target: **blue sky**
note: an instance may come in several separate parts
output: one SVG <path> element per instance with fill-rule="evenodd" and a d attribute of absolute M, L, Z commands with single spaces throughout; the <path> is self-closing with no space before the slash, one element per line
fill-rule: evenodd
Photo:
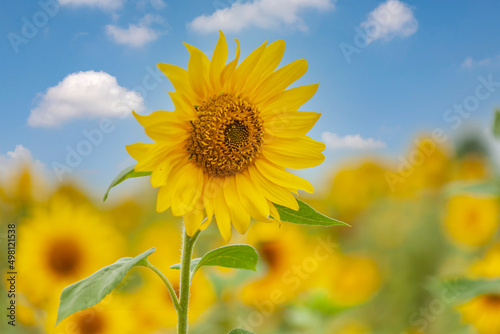
<path fill-rule="evenodd" d="M 95 189 L 103 189 L 116 173 L 133 161 L 125 151 L 125 145 L 148 139 L 134 119 L 112 109 L 120 100 L 146 114 L 158 109 L 173 109 L 166 91 L 174 90 L 169 81 L 157 73 L 155 64 L 161 62 L 187 67 L 188 55 L 182 41 L 197 46 L 210 56 L 218 37 L 217 30 L 223 29 L 230 44 L 230 54 L 234 55 L 234 37 L 240 40 L 243 57 L 266 40 L 285 39 L 287 46 L 282 65 L 302 57 L 309 61 L 309 71 L 296 85 L 320 82 L 318 93 L 301 109 L 311 111 L 323 111 L 323 116 L 309 135 L 327 141 L 326 162 L 323 167 L 299 174 L 316 178 L 347 156 L 367 154 L 397 157 L 402 154 L 417 134 L 439 128 L 453 134 L 460 130 L 461 124 L 478 123 L 486 127 L 491 122 L 493 110 L 500 102 L 500 62 L 500 40 L 494 36 L 500 29 L 500 3 L 494 0 L 430 1 L 319 0 L 183 1 L 153 0 L 52 0 L 30 1 L 5 0 L 0 15 L 0 69 L 2 76 L 0 91 L 2 123 L 0 135 L 0 174 L 7 166 L 15 166 L 15 160 L 29 158 L 44 166 L 46 173 L 57 180 L 53 172 L 54 162 L 67 166 L 68 150 L 87 149 L 90 153 L 80 158 L 62 178 L 75 178 Z M 96 135 L 96 145 L 85 147 L 85 133 L 100 131 L 103 139 Z M 91 80 L 98 83 L 88 94 L 75 87 Z M 466 103 L 466 109 L 461 115 L 451 109 L 454 105 Z"/>

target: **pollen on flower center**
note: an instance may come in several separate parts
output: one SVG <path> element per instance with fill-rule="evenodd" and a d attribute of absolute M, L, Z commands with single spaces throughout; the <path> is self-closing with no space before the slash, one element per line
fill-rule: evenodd
<path fill-rule="evenodd" d="M 197 107 L 198 118 L 192 122 L 191 135 L 187 143 L 187 150 L 191 153 L 191 157 L 207 174 L 218 177 L 231 176 L 241 172 L 248 168 L 260 154 L 263 140 L 263 124 L 256 106 L 246 99 L 229 94 L 223 93 L 203 102 L 202 106 Z"/>

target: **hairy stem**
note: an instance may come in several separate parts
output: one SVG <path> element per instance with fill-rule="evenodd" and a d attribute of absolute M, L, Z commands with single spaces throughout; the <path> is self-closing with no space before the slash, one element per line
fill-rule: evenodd
<path fill-rule="evenodd" d="M 166 286 L 167 288 L 175 308 L 178 313 L 180 309 L 179 299 L 178 301 L 178 299 L 175 291 L 172 285 L 169 280 L 165 277 L 163 273 L 151 264 L 149 262 L 146 264 L 146 268 L 147 267 L 156 273 L 162 280 Z"/>
<path fill-rule="evenodd" d="M 180 287 L 180 292 L 178 316 L 178 334 L 188 334 L 188 308 L 190 291 L 191 279 L 191 262 L 194 246 L 199 235 L 200 231 L 199 230 L 190 238 L 184 231 L 182 250 L 181 260 Z"/>

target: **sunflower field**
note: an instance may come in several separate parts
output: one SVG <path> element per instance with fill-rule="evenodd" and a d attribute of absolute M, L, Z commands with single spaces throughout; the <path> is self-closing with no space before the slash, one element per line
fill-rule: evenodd
<path fill-rule="evenodd" d="M 224 333 L 237 326 L 261 333 L 324 333 L 355 334 L 367 333 L 500 333 L 500 240 L 498 236 L 500 203 L 493 155 L 476 132 L 450 147 L 436 144 L 429 136 L 419 136 L 408 152 L 421 152 L 425 161 L 402 174 L 396 163 L 375 157 L 363 156 L 339 163 L 339 167 L 325 176 L 324 187 L 312 195 L 301 195 L 302 199 L 321 211 L 350 223 L 351 227 L 315 228 L 285 223 L 254 222 L 246 234 L 233 236 L 229 243 L 249 243 L 259 252 L 260 258 L 256 272 L 209 268 L 199 272 L 193 281 L 190 308 L 192 333 Z M 80 333 L 84 334 L 125 333 L 175 333 L 176 317 L 172 302 L 161 281 L 152 273 L 140 268 L 132 270 L 114 291 L 93 307 L 72 315 L 55 327 L 59 297 L 64 287 L 131 253 L 137 254 L 155 245 L 157 251 L 149 257 L 167 275 L 176 290 L 179 286 L 177 271 L 168 267 L 178 261 L 181 242 L 179 232 L 181 218 L 155 212 L 153 195 L 146 188 L 111 205 L 101 204 L 79 188 L 78 183 L 66 183 L 45 194 L 41 189 L 47 183 L 27 165 L 12 172 L 10 180 L 1 187 L 1 217 L 2 229 L 15 222 L 17 240 L 18 304 L 16 333 Z M 199 253 L 225 243 L 212 224 L 198 242 Z M 3 281 L 1 297 L 5 300 L 10 286 Z M 3 326 L 2 333 L 12 333 L 11 329 Z"/>

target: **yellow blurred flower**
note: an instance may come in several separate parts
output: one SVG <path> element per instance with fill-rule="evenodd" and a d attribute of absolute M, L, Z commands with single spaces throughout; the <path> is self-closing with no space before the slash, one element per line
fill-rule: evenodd
<path fill-rule="evenodd" d="M 221 234 L 226 241 L 231 237 L 231 224 L 242 234 L 246 232 L 252 217 L 264 221 L 268 216 L 279 217 L 273 203 L 297 210 L 299 206 L 292 193 L 299 189 L 314 192 L 310 183 L 288 172 L 285 168 L 307 168 L 316 166 L 323 162 L 325 145 L 312 139 L 306 135 L 320 117 L 320 113 L 298 111 L 299 107 L 315 95 L 318 84 L 297 87 L 289 90 L 285 89 L 305 74 L 308 66 L 304 59 L 297 60 L 276 70 L 284 54 L 285 42 L 281 39 L 269 45 L 264 44 L 253 52 L 237 66 L 240 51 L 238 43 L 236 59 L 226 65 L 228 50 L 225 37 L 222 31 L 211 60 L 197 48 L 185 43 L 190 55 L 188 70 L 169 64 L 158 64 L 159 68 L 171 81 L 176 91 L 170 94 L 175 107 L 173 112 L 157 111 L 148 116 L 134 114 L 148 136 L 156 142 L 151 144 L 139 143 L 127 146 L 128 153 L 138 161 L 135 171 L 152 172 L 151 185 L 159 188 L 156 211 L 161 212 L 171 208 L 173 216 L 184 216 L 186 232 L 190 237 L 200 228 L 204 228 L 208 223 L 200 226 L 204 217 L 211 219 L 214 214 Z"/>
<path fill-rule="evenodd" d="M 497 197 L 477 197 L 469 195 L 458 195 L 450 198 L 447 205 L 444 221 L 444 226 L 446 233 L 452 241 L 460 245 L 465 246 L 475 247 L 484 245 L 491 240 L 498 228 L 500 208 Z"/>
<path fill-rule="evenodd" d="M 19 290 L 33 303 L 38 306 L 52 299 L 58 299 L 63 288 L 90 275 L 99 269 L 116 261 L 123 255 L 124 241 L 117 231 L 106 224 L 99 215 L 85 205 L 76 206 L 63 197 L 56 197 L 52 200 L 49 208 L 36 210 L 32 215 L 20 224 L 18 233 L 19 275 L 24 278 L 19 282 Z"/>
<path fill-rule="evenodd" d="M 309 287 L 309 280 L 321 270 L 318 267 L 314 268 L 314 272 L 310 272 L 309 268 L 304 268 L 304 262 L 306 258 L 311 258 L 312 252 L 303 235 L 300 228 L 287 224 L 280 227 L 276 224 L 268 224 L 260 222 L 255 224 L 249 232 L 247 242 L 256 248 L 263 263 L 267 266 L 267 270 L 263 276 L 243 287 L 242 294 L 242 298 L 245 303 L 256 306 L 266 304 L 272 305 L 272 309 L 275 310 L 277 306 L 285 304 L 306 288 Z"/>
<path fill-rule="evenodd" d="M 355 254 L 339 254 L 323 265 L 316 282 L 318 286 L 327 288 L 331 299 L 333 303 L 339 306 L 345 307 L 357 305 L 367 301 L 379 290 L 381 283 L 381 274 L 375 261 L 371 258 L 367 256 Z"/>
<path fill-rule="evenodd" d="M 486 294 L 484 295 L 480 295 L 462 305 L 457 308 L 462 315 L 463 322 L 473 325 L 477 330 L 479 334 L 496 334 L 500 333 L 500 295 L 492 294 Z"/>
<path fill-rule="evenodd" d="M 488 250 L 483 258 L 473 263 L 469 269 L 469 273 L 471 277 L 476 278 L 500 278 L 500 243 L 498 243 Z"/>
<path fill-rule="evenodd" d="M 338 218 L 348 221 L 353 219 L 373 202 L 385 196 L 389 193 L 389 187 L 385 178 L 385 169 L 375 161 L 365 161 L 358 165 L 346 167 L 338 172 L 333 179 L 328 199 L 336 210 Z"/>
<path fill-rule="evenodd" d="M 365 324 L 360 321 L 352 319 L 342 321 L 340 324 L 336 323 L 328 329 L 327 333 L 330 334 L 369 334 L 373 331 Z"/>

